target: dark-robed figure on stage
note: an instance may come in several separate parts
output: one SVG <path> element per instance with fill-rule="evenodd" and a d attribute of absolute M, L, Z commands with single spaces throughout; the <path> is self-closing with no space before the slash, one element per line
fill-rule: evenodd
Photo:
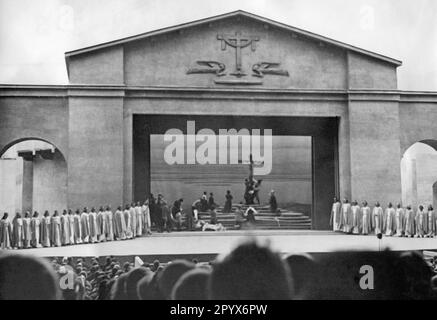
<path fill-rule="evenodd" d="M 211 191 L 209 198 L 208 199 L 208 205 L 209 209 L 212 209 L 213 207 L 217 207 L 216 206 L 213 194 Z"/>
<path fill-rule="evenodd" d="M 201 198 L 199 199 L 201 200 L 200 205 L 201 208 L 199 209 L 203 212 L 207 212 L 209 208 L 209 205 L 207 196 L 207 192 L 205 190 Z"/>
<path fill-rule="evenodd" d="M 153 194 L 150 194 L 149 201 L 149 209 L 150 213 L 151 227 L 154 225 L 156 226 L 158 225 L 157 220 L 157 212 L 156 199 Z"/>
<path fill-rule="evenodd" d="M 157 223 L 158 232 L 162 232 L 165 231 L 170 232 L 172 229 L 172 218 L 170 209 L 167 204 L 167 203 L 162 194 L 158 194 L 158 199 L 156 205 L 157 210 L 157 215 L 156 215 L 158 220 Z"/>
<path fill-rule="evenodd" d="M 274 190 L 272 190 L 271 189 L 269 202 L 270 208 L 271 213 L 277 213 L 278 207 L 276 198 Z"/>
<path fill-rule="evenodd" d="M 227 190 L 225 197 L 226 199 L 223 211 L 225 213 L 230 213 L 232 210 L 232 201 L 233 197 L 230 190 Z"/>
<path fill-rule="evenodd" d="M 182 206 L 183 200 L 181 197 L 180 199 L 176 200 L 173 205 L 171 211 L 172 217 L 176 224 L 177 230 L 180 231 L 182 226 Z"/>

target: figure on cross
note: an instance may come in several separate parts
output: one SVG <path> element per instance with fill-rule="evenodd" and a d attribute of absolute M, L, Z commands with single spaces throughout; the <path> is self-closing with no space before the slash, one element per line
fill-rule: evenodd
<path fill-rule="evenodd" d="M 256 180 L 254 176 L 254 165 L 261 165 L 264 163 L 262 162 L 254 162 L 253 157 L 250 153 L 248 165 L 249 163 L 249 177 L 245 179 L 245 191 L 244 195 L 245 201 L 247 205 L 255 204 L 255 199 L 259 205 L 260 204 L 259 193 L 260 188 L 262 181 L 262 179 Z"/>

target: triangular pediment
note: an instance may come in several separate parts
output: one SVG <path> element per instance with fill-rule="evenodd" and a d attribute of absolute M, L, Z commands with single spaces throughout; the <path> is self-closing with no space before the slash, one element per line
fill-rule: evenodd
<path fill-rule="evenodd" d="M 306 37 L 310 39 L 356 52 L 397 65 L 402 65 L 401 61 L 376 53 L 363 49 L 338 41 L 310 32 L 269 19 L 242 10 L 238 10 L 232 12 L 207 18 L 186 23 L 166 28 L 156 30 L 108 42 L 71 51 L 65 53 L 66 57 L 73 56 L 98 50 L 127 43 L 160 35 L 167 33 L 194 27 L 204 24 L 214 23 L 220 20 L 231 18 L 247 18 L 255 20 L 270 26 L 277 27 L 295 34 Z"/>
<path fill-rule="evenodd" d="M 118 84 L 140 86 L 187 86 L 194 87 L 231 86 L 255 86 L 262 85 L 269 88 L 344 89 L 349 86 L 349 69 L 356 67 L 357 83 L 364 83 L 367 87 L 375 86 L 374 79 L 382 79 L 387 72 L 391 80 L 397 66 L 401 65 L 400 61 L 362 49 L 243 11 L 237 11 L 216 16 L 80 49 L 66 53 L 67 68 L 71 83 Z M 363 66 L 369 70 L 369 74 L 360 75 Z"/>

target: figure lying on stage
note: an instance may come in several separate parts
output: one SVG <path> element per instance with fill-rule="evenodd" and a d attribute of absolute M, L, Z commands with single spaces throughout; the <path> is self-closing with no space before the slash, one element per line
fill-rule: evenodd
<path fill-rule="evenodd" d="M 202 220 L 200 220 L 199 223 L 200 226 L 202 231 L 224 231 L 226 230 L 224 226 L 221 223 L 213 224 L 206 222 L 205 222 Z"/>
<path fill-rule="evenodd" d="M 213 206 L 210 210 L 210 220 L 211 221 L 207 222 L 199 218 L 197 209 L 194 209 L 195 213 L 194 218 L 194 228 L 195 230 L 208 231 L 224 231 L 226 230 L 224 226 L 220 223 L 218 222 L 217 218 L 217 214 L 215 206 Z"/>

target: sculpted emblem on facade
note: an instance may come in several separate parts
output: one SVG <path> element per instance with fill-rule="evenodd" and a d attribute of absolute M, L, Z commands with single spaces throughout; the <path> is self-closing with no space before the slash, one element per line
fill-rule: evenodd
<path fill-rule="evenodd" d="M 190 68 L 187 72 L 187 74 L 197 74 L 212 73 L 218 75 L 216 76 L 221 76 L 226 75 L 225 70 L 226 69 L 225 64 L 222 63 L 217 61 L 206 61 L 200 60 L 195 62 L 201 67 L 196 67 Z"/>
<path fill-rule="evenodd" d="M 235 78 L 217 79 L 213 82 L 217 84 L 237 84 L 258 85 L 263 83 L 259 78 L 263 78 L 266 75 L 270 75 L 289 76 L 288 70 L 279 69 L 280 63 L 276 62 L 258 62 L 252 65 L 251 72 L 252 70 L 251 76 L 259 79 L 245 78 L 249 74 L 243 69 L 242 56 L 243 49 L 250 46 L 251 51 L 256 51 L 256 42 L 260 40 L 259 36 L 243 36 L 240 31 L 233 34 L 218 34 L 216 39 L 221 41 L 221 49 L 225 50 L 229 47 L 235 49 L 235 62 L 234 71 L 229 73 L 226 72 L 226 65 L 222 62 L 211 60 L 200 60 L 196 61 L 197 66 L 188 69 L 187 74 L 214 74 L 219 77 L 227 76 L 228 75 Z"/>

